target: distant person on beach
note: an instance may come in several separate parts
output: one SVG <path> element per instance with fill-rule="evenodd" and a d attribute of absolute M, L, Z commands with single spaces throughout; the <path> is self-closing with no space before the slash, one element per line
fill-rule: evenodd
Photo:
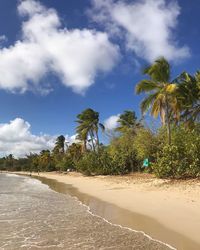
<path fill-rule="evenodd" d="M 144 158 L 143 164 L 143 168 L 146 168 L 150 166 L 150 163 L 148 158 L 146 158 L 145 160 Z"/>

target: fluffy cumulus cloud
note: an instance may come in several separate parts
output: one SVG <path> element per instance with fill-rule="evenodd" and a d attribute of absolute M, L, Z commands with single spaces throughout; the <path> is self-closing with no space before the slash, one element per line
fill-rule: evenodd
<path fill-rule="evenodd" d="M 93 19 L 95 21 L 104 25 L 106 24 L 107 31 L 115 35 L 124 36 L 126 43 L 126 48 L 132 50 L 139 57 L 145 59 L 150 62 L 159 57 L 164 56 L 170 60 L 179 60 L 189 56 L 190 52 L 188 46 L 179 46 L 177 39 L 176 41 L 175 31 L 178 21 L 178 17 L 180 14 L 180 8 L 177 2 L 173 0 L 169 1 L 165 0 L 147 0 L 125 1 L 120 0 L 116 1 L 112 0 L 92 0 L 92 9 L 89 10 L 89 14 Z"/>
<path fill-rule="evenodd" d="M 42 5 L 39 1 L 29 0 L 19 1 L 18 8 L 18 13 L 22 19 L 21 38 L 12 45 L 8 47 L 4 47 L 0 49 L 0 88 L 13 92 L 18 91 L 23 92 L 34 89 L 42 91 L 45 93 L 51 90 L 51 86 L 44 84 L 44 79 L 49 73 L 57 76 L 66 87 L 71 87 L 73 91 L 80 93 L 84 92 L 87 88 L 93 84 L 98 72 L 107 72 L 111 70 L 118 59 L 119 53 L 118 46 L 111 43 L 106 33 L 87 29 L 69 29 L 62 26 L 60 18 L 55 9 L 49 9 Z"/>
<path fill-rule="evenodd" d="M 104 121 L 104 125 L 107 131 L 108 130 L 114 130 L 118 125 L 119 116 L 121 115 L 117 114 L 119 115 L 115 115 L 111 116 Z"/>
<path fill-rule="evenodd" d="M 54 147 L 57 136 L 52 136 L 43 134 L 37 135 L 35 135 L 31 133 L 31 125 L 27 122 L 20 118 L 16 118 L 8 123 L 2 124 L 0 124 L 0 149 L 1 155 L 5 155 L 12 154 L 16 157 L 20 157 L 30 153 L 38 153 L 42 150 L 44 149 L 48 149 L 50 150 Z M 66 141 L 70 143 L 74 142 L 76 140 L 74 135 L 73 137 L 66 136 Z"/>

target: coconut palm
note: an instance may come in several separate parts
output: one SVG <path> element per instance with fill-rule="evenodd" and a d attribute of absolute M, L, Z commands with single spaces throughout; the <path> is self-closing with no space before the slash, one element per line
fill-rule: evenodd
<path fill-rule="evenodd" d="M 65 137 L 63 135 L 59 135 L 61 136 L 58 136 L 56 140 L 54 149 L 53 150 L 54 154 L 60 154 L 58 153 L 64 154 L 65 148 Z"/>
<path fill-rule="evenodd" d="M 139 94 L 144 93 L 149 95 L 142 101 L 141 106 L 141 110 L 143 114 L 149 110 L 151 110 L 151 115 L 156 118 L 159 114 L 163 125 L 167 124 L 168 139 L 169 145 L 171 142 L 171 134 L 170 117 L 173 112 L 178 114 L 178 108 L 175 93 L 177 86 L 173 81 L 170 81 L 171 76 L 170 74 L 171 72 L 170 65 L 166 59 L 162 57 L 156 60 L 153 64 L 146 68 L 145 68 L 143 73 L 149 76 L 149 79 L 145 79 L 139 82 L 136 86 L 136 93 Z"/>
<path fill-rule="evenodd" d="M 79 162 L 78 161 L 81 157 L 82 153 L 82 149 L 81 144 L 77 143 L 73 143 L 68 147 L 67 151 L 67 155 L 75 162 Z"/>
<path fill-rule="evenodd" d="M 181 107 L 181 120 L 182 120 L 187 123 L 186 124 L 190 126 L 194 124 L 195 121 L 200 121 L 200 71 L 197 71 L 195 75 L 193 76 L 185 72 L 183 72 L 176 80 L 177 85 L 178 83 L 178 88 L 177 90 L 179 106 Z"/>
<path fill-rule="evenodd" d="M 125 110 L 119 117 L 118 122 L 119 126 L 116 129 L 116 131 L 118 131 L 122 133 L 127 132 L 125 131 L 130 130 L 135 133 L 136 128 L 139 127 L 140 127 L 140 123 L 137 120 L 137 118 L 135 112 L 130 110 Z"/>
<path fill-rule="evenodd" d="M 88 108 L 81 113 L 77 115 L 78 120 L 76 122 L 79 124 L 76 129 L 77 135 L 78 133 L 78 138 L 83 141 L 85 150 L 86 148 L 86 144 L 88 141 L 92 143 L 92 147 L 95 152 L 95 146 L 97 145 L 98 149 L 99 147 L 99 139 L 98 132 L 100 127 L 103 131 L 104 130 L 104 126 L 99 121 L 99 113 L 95 111 L 92 109 Z"/>
<path fill-rule="evenodd" d="M 76 131 L 77 134 L 76 139 L 82 142 L 82 152 L 85 152 L 87 148 L 87 142 L 88 132 L 83 123 L 84 122 L 80 123 L 81 122 L 80 118 L 79 120 L 76 121 L 79 122 L 79 126 L 77 126 Z"/>
<path fill-rule="evenodd" d="M 8 154 L 10 155 L 6 156 L 6 167 L 10 170 L 12 171 L 14 168 L 14 162 L 15 160 L 13 154 Z"/>
<path fill-rule="evenodd" d="M 51 154 L 49 150 L 42 150 L 40 153 L 38 161 L 39 165 L 43 171 L 47 171 L 50 170 L 51 166 Z"/>

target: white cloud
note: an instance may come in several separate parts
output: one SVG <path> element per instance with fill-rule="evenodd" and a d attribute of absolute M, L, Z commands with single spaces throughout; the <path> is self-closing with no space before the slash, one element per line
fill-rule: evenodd
<path fill-rule="evenodd" d="M 62 82 L 65 86 L 70 87 L 77 93 L 81 93 L 94 83 L 96 75 L 100 72 L 107 72 L 111 70 L 118 59 L 119 54 L 118 47 L 110 42 L 106 33 L 93 30 L 83 29 L 84 30 L 63 28 L 58 13 L 53 9 L 48 9 L 39 2 L 32 0 L 19 1 L 18 10 L 19 15 L 24 18 L 22 25 L 22 37 L 11 46 L 7 48 L 5 47 L 0 49 L 0 88 L 13 92 L 17 91 L 24 92 L 28 90 L 36 89 L 45 93 L 53 88 L 42 81 L 49 73 L 56 75 Z"/>
<path fill-rule="evenodd" d="M 127 49 L 132 50 L 138 57 L 143 58 L 151 62 L 152 61 L 161 56 L 165 56 L 168 60 L 178 60 L 190 56 L 189 48 L 186 46 L 180 47 L 176 39 L 175 32 L 175 28 L 177 27 L 178 17 L 180 14 L 180 8 L 177 2 L 173 0 L 172 1 L 160 0 L 147 0 L 133 1 L 129 4 L 128 1 L 100 0 L 92 0 L 92 9 L 89 10 L 89 14 L 93 19 L 95 21 L 106 25 L 107 31 L 111 33 L 111 35 L 116 34 L 120 35 L 124 34 Z"/>
<path fill-rule="evenodd" d="M 117 128 L 118 124 L 118 122 L 120 114 L 116 115 L 111 116 L 104 121 L 104 125 L 107 131 L 108 130 L 115 130 L 113 129 Z"/>
<path fill-rule="evenodd" d="M 52 136 L 44 134 L 36 135 L 32 134 L 31 131 L 31 125 L 27 122 L 20 118 L 16 118 L 8 123 L 0 124 L 0 149 L 1 155 L 5 155 L 12 154 L 17 157 L 25 156 L 26 155 L 30 153 L 38 153 L 42 150 L 45 149 L 49 149 L 50 151 L 54 147 L 57 136 Z M 75 136 L 71 136 L 66 135 L 66 141 L 70 142 L 71 143 L 75 141 Z"/>

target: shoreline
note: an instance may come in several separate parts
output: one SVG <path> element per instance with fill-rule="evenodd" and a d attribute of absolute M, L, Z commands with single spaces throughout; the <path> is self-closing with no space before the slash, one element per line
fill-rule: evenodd
<path fill-rule="evenodd" d="M 40 173 L 39 178 L 48 178 L 41 181 L 48 185 L 53 189 L 59 192 L 63 192 L 63 190 L 57 190 L 65 188 L 64 192 L 76 197 L 85 205 L 89 206 L 91 212 L 106 219 L 110 222 L 126 227 L 130 228 L 136 231 L 141 231 L 148 235 L 154 239 L 162 242 L 179 249 L 200 249 L 200 241 L 198 233 L 200 229 L 200 181 L 176 181 L 160 180 L 148 175 L 117 176 L 108 176 L 86 177 L 76 173 L 63 174 L 51 172 L 49 173 Z M 17 172 L 17 174 L 21 174 L 30 175 L 27 172 Z M 32 177 L 38 177 L 38 173 L 32 173 Z M 66 185 L 61 188 L 61 183 Z M 54 182 L 52 185 L 50 180 Z"/>

